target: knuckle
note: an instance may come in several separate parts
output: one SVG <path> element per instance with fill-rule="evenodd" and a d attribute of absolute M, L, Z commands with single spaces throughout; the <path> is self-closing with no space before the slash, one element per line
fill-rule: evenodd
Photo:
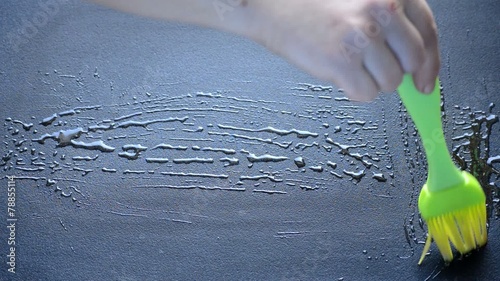
<path fill-rule="evenodd" d="M 404 2 L 400 0 L 368 0 L 366 8 L 368 12 L 370 12 L 379 11 L 377 12 L 383 11 L 391 15 L 397 14 L 398 13 L 403 10 Z"/>
<path fill-rule="evenodd" d="M 424 47 L 427 48 L 433 48 L 437 46 L 438 42 L 438 29 L 437 25 L 433 19 L 429 17 L 429 20 L 425 22 L 429 23 L 424 25 L 423 26 L 420 30 L 420 34 L 423 40 Z"/>
<path fill-rule="evenodd" d="M 354 101 L 363 102 L 369 102 L 374 100 L 378 95 L 378 90 L 372 87 L 368 87 L 366 88 L 355 86 L 351 86 L 351 88 L 346 90 L 346 96 L 350 99 Z"/>
<path fill-rule="evenodd" d="M 367 6 L 366 6 L 368 10 L 379 9 L 383 8 L 387 8 L 390 4 L 390 3 L 395 2 L 392 0 L 371 0 L 367 1 Z"/>
<path fill-rule="evenodd" d="M 390 92 L 394 91 L 400 84 L 402 81 L 402 74 L 399 70 L 398 72 L 391 76 L 387 77 L 382 89 L 383 91 Z"/>
<path fill-rule="evenodd" d="M 429 27 L 429 29 L 428 34 L 425 34 L 424 41 L 425 46 L 428 47 L 433 47 L 437 46 L 438 42 L 438 38 L 437 34 L 438 32 L 437 25 L 433 22 Z"/>
<path fill-rule="evenodd" d="M 425 62 L 426 58 L 426 52 L 424 48 L 423 43 L 421 43 L 414 46 L 413 50 L 409 50 L 410 55 L 408 59 L 406 64 L 403 65 L 404 71 L 412 73 L 416 71 L 421 68 L 422 64 Z"/>

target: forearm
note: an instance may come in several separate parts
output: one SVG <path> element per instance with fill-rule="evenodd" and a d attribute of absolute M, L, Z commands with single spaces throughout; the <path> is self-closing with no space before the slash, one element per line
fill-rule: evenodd
<path fill-rule="evenodd" d="M 257 33 L 259 22 L 256 18 L 255 2 L 251 0 L 89 0 L 93 2 L 126 12 L 157 19 L 189 23 L 218 29 L 250 37 Z"/>
<path fill-rule="evenodd" d="M 96 0 L 90 0 L 119 10 L 154 18 L 189 23 L 213 28 L 239 34 L 254 40 L 318 78 L 332 82 L 344 90 L 350 98 L 361 101 L 372 100 L 377 96 L 379 91 L 390 92 L 394 91 L 400 83 L 405 73 L 412 73 L 419 90 L 430 93 L 434 87 L 440 64 L 436 25 L 429 7 L 425 0 L 358 0 L 354 1 L 338 0 Z"/>

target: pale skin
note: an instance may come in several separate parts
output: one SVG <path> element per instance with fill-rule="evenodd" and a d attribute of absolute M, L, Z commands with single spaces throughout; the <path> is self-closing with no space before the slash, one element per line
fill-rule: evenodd
<path fill-rule="evenodd" d="M 436 25 L 431 11 L 425 0 L 221 0 L 91 0 L 93 1 L 123 11 L 159 19 L 182 22 L 213 28 L 237 34 L 254 40 L 317 78 L 330 82 L 343 89 L 346 95 L 354 101 L 370 101 L 377 97 L 380 92 L 393 92 L 401 82 L 404 73 L 411 73 L 418 89 L 425 93 L 430 93 L 434 87 L 440 67 L 440 61 Z"/>

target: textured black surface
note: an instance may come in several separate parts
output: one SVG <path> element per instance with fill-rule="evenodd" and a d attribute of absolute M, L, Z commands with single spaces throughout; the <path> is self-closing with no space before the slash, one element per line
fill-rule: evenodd
<path fill-rule="evenodd" d="M 425 231 L 419 226 L 416 205 L 419 188 L 425 179 L 425 168 L 413 127 L 400 106 L 397 95 L 386 95 L 367 105 L 345 101 L 335 87 L 320 87 L 318 82 L 252 42 L 234 36 L 200 28 L 153 21 L 116 12 L 79 1 L 60 1 L 48 12 L 32 1 L 1 1 L 0 6 L 0 85 L 2 129 L 1 157 L 13 151 L 0 172 L 1 252 L 0 280 L 494 280 L 500 278 L 500 222 L 493 212 L 490 217 L 489 244 L 480 252 L 445 268 L 435 247 L 422 266 L 417 266 Z M 445 98 L 445 130 L 450 146 L 468 141 L 469 111 L 488 111 L 491 103 L 499 106 L 498 1 L 441 1 L 431 1 L 439 26 L 443 63 L 441 75 Z M 16 274 L 7 273 L 7 175 L 16 175 Z M 48 138 L 43 145 L 35 140 L 44 134 L 82 127 L 84 131 L 75 141 L 91 142 L 101 140 L 116 149 L 110 153 L 70 146 L 56 147 L 57 142 Z M 148 147 L 135 161 L 118 156 L 126 143 Z M 490 156 L 500 155 L 499 124 L 493 125 L 489 142 Z M 123 122 L 184 117 L 188 120 L 127 127 Z M 283 162 L 253 162 L 252 154 L 288 157 Z M 308 131 L 311 135 L 300 139 L 296 131 L 286 135 L 260 128 Z M 207 163 L 176 164 L 174 160 L 197 158 L 213 159 Z M 358 181 L 344 172 L 365 171 L 366 175 Z M 90 131 L 90 126 L 114 124 L 114 129 Z M 221 158 L 238 158 L 239 164 L 225 167 Z M 167 164 L 147 163 L 146 158 L 169 158 Z M 162 143 L 187 149 L 152 149 Z M 350 148 L 345 156 L 337 145 L 367 145 Z M 306 167 L 298 169 L 293 159 L 303 157 Z M 47 126 L 39 123 L 55 113 L 57 118 Z M 231 149 L 224 152 L 207 151 L 208 147 Z M 59 113 L 77 108 L 76 114 L 63 116 Z M 17 120 L 34 125 L 28 131 Z M 386 182 L 371 177 L 382 173 Z M 498 175 L 492 175 L 490 181 L 498 184 Z M 39 24 L 26 30 L 30 22 Z M 499 170 L 498 163 L 489 165 Z M 498 114 L 497 106 L 490 113 Z"/>

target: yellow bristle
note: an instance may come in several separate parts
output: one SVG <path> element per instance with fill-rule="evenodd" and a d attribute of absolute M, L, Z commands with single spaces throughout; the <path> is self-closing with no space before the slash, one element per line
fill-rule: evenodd
<path fill-rule="evenodd" d="M 487 241 L 486 218 L 486 210 L 485 206 L 481 204 L 448 214 L 433 218 L 428 219 L 427 223 L 428 227 L 428 236 L 422 254 L 418 263 L 420 265 L 429 249 L 433 239 L 434 240 L 445 262 L 452 262 L 453 256 L 450 241 L 460 254 L 466 254 L 472 250 L 485 245 Z"/>
<path fill-rule="evenodd" d="M 422 252 L 421 256 L 419 260 L 418 265 L 422 265 L 421 264 L 430 248 L 432 242 L 432 238 L 430 234 L 430 232 L 427 236 L 427 237 L 424 248 Z"/>

